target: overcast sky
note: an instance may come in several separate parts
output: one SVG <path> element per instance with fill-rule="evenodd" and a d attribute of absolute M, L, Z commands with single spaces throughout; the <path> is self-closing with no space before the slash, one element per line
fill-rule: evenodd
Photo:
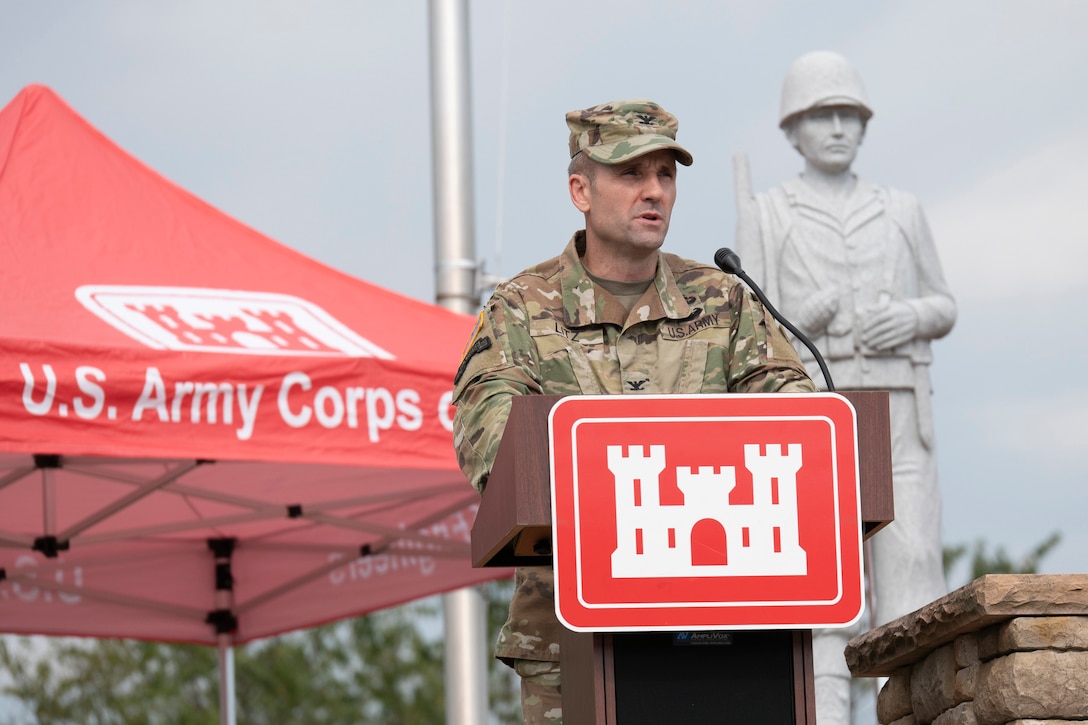
<path fill-rule="evenodd" d="M 1041 567 L 1050 573 L 1088 572 L 1085 512 L 1088 508 L 1088 346 L 1086 342 L 1088 237 L 1088 4 L 1079 0 L 856 2 L 701 2 L 473 0 L 471 12 L 472 96 L 477 251 L 491 273 L 506 276 L 560 251 L 581 220 L 566 195 L 566 111 L 626 97 L 651 97 L 680 118 L 680 141 L 695 154 L 695 165 L 679 174 L 680 196 L 666 248 L 708 262 L 718 247 L 732 244 L 734 213 L 731 157 L 746 152 L 757 191 L 797 174 L 802 162 L 777 129 L 778 92 L 785 69 L 800 53 L 832 49 L 850 57 L 865 79 L 875 113 L 855 168 L 862 177 L 916 193 L 926 208 L 960 313 L 952 334 L 934 345 L 935 404 L 946 544 L 987 541 L 1017 557 L 1058 529 L 1065 539 Z M 0 3 L 0 95 L 4 104 L 28 83 L 45 83 L 115 142 L 177 184 L 273 238 L 353 275 L 419 299 L 434 300 L 427 3 L 342 0 L 154 3 L 135 1 Z"/>

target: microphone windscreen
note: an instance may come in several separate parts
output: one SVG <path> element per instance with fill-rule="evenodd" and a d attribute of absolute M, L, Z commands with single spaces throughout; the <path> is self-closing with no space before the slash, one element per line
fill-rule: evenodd
<path fill-rule="evenodd" d="M 741 262 L 739 257 L 734 251 L 726 247 L 718 249 L 714 256 L 714 260 L 717 266 L 724 271 L 738 276 L 742 269 Z"/>

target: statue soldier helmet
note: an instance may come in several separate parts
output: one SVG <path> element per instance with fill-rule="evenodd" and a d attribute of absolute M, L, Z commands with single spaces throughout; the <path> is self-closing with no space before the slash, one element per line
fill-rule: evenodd
<path fill-rule="evenodd" d="M 852 106 L 860 111 L 863 123 L 873 115 L 859 72 L 842 55 L 829 51 L 814 51 L 797 58 L 790 66 L 783 82 L 780 111 L 780 127 L 785 128 L 794 116 L 813 108 L 828 106 Z"/>

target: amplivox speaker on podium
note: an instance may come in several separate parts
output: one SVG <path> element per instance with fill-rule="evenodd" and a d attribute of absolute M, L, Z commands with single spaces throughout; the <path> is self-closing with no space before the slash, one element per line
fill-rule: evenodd
<path fill-rule="evenodd" d="M 812 394 L 675 396 L 516 396 L 476 518 L 471 543 L 474 566 L 555 566 L 557 615 L 566 628 L 561 643 L 564 721 L 570 725 L 636 725 L 674 722 L 815 725 L 811 629 L 855 622 L 863 611 L 862 542 L 893 519 L 888 402 L 886 391 Z"/>

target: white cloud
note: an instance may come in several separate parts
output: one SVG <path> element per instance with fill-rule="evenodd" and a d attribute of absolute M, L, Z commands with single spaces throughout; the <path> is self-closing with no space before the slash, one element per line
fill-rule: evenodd
<path fill-rule="evenodd" d="M 1088 264 L 1088 204 L 1084 204 L 1084 190 L 1088 188 L 1088 134 L 1053 141 L 1020 158 L 967 189 L 930 207 L 929 216 L 950 284 L 960 299 L 993 300 L 1007 295 L 1009 287 L 1024 280 L 1045 284 L 1050 294 L 1066 292 L 1084 284 L 1084 269 Z"/>
<path fill-rule="evenodd" d="M 977 431 L 988 443 L 988 447 L 1023 456 L 1027 460 L 1038 461 L 1040 466 L 1052 470 L 1083 470 L 1088 463 L 1088 391 L 1065 391 L 1058 397 L 1049 398 L 1034 394 L 1014 397 L 992 397 L 977 408 L 972 415 Z"/>

